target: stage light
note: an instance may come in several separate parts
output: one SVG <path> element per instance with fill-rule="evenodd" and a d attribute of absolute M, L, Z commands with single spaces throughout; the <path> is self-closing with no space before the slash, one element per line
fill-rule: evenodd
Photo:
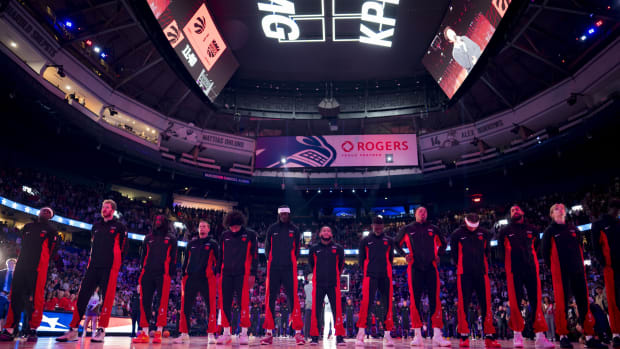
<path fill-rule="evenodd" d="M 287 162 L 287 159 L 284 157 L 281 158 L 281 163 L 284 164 L 288 163 Z"/>
<path fill-rule="evenodd" d="M 582 35 L 580 38 L 581 41 L 585 41 L 587 39 L 586 35 Z"/>
<path fill-rule="evenodd" d="M 100 56 L 103 60 L 104 59 L 108 56 L 105 52 L 101 52 Z"/>
<path fill-rule="evenodd" d="M 317 192 L 319 194 L 321 194 L 321 189 L 319 188 Z"/>
<path fill-rule="evenodd" d="M 352 193 L 355 193 L 356 192 L 355 189 L 352 189 Z"/>
<path fill-rule="evenodd" d="M 16 48 L 17 46 L 17 44 L 15 42 L 11 41 L 10 43 L 11 47 Z"/>
<path fill-rule="evenodd" d="M 94 52 L 98 53 L 102 52 L 101 51 L 100 47 L 96 46 L 93 48 Z"/>
<path fill-rule="evenodd" d="M 595 30 L 595 28 L 591 28 L 588 30 L 588 34 L 594 34 Z"/>
<path fill-rule="evenodd" d="M 388 197 L 384 197 L 385 200 L 388 200 Z"/>
<path fill-rule="evenodd" d="M 66 85 L 66 89 L 69 90 L 71 90 L 71 86 L 70 85 Z"/>
<path fill-rule="evenodd" d="M 328 191 L 331 193 L 333 193 L 333 190 L 331 189 Z"/>
<path fill-rule="evenodd" d="M 65 23 L 65 27 L 70 28 L 74 27 L 73 26 L 73 24 L 70 20 L 66 20 Z"/>
<path fill-rule="evenodd" d="M 362 237 L 367 237 L 370 233 L 370 232 L 366 230 L 364 231 L 363 231 L 362 235 L 364 236 Z"/>
<path fill-rule="evenodd" d="M 599 20 L 594 24 L 598 27 L 602 26 L 603 22 L 602 20 Z"/>
<path fill-rule="evenodd" d="M 92 42 L 92 41 L 89 39 L 85 41 L 85 44 L 90 47 L 90 45 L 91 47 L 93 43 Z"/>

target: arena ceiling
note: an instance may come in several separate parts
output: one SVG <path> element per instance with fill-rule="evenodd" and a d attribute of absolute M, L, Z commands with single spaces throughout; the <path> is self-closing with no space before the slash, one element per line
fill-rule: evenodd
<path fill-rule="evenodd" d="M 613 0 L 513 0 L 514 16 L 507 18 L 498 43 L 488 47 L 483 68 L 466 82 L 463 91 L 450 103 L 421 64 L 421 60 L 450 4 L 449 0 L 419 1 L 402 1 L 397 5 L 388 5 L 385 15 L 395 19 L 394 34 L 390 39 L 391 48 L 346 40 L 359 36 L 359 22 L 350 21 L 341 14 L 355 15 L 350 0 L 303 0 L 298 11 L 312 17 L 322 5 L 324 22 L 309 20 L 303 35 L 308 42 L 285 43 L 266 37 L 260 25 L 265 14 L 259 11 L 255 0 L 211 0 L 206 2 L 224 39 L 232 50 L 240 66 L 218 100 L 211 104 L 184 78 L 156 38 L 144 24 L 144 17 L 152 15 L 144 10 L 145 6 L 126 0 L 97 1 L 87 0 L 26 0 L 27 7 L 41 20 L 62 44 L 113 88 L 165 115 L 204 127 L 245 135 L 296 134 L 342 132 L 351 133 L 426 132 L 475 121 L 511 107 L 569 77 L 619 33 L 620 4 Z M 307 120 L 266 118 L 249 110 L 238 110 L 234 101 L 244 95 L 256 95 L 263 99 L 281 99 L 283 104 L 304 99 L 319 100 L 331 89 L 336 98 L 356 97 L 361 101 L 373 96 L 391 95 L 395 97 L 424 94 L 424 103 L 413 112 L 399 111 L 398 98 L 394 98 L 394 111 L 390 117 L 337 120 Z"/>

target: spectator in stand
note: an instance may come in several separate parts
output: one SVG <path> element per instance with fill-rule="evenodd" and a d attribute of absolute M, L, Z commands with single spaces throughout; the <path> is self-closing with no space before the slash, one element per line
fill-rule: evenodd
<path fill-rule="evenodd" d="M 58 306 L 59 310 L 64 311 L 71 311 L 71 301 L 69 297 L 70 295 L 69 291 L 59 291 L 61 297 L 58 302 Z"/>
<path fill-rule="evenodd" d="M 548 326 L 547 337 L 549 339 L 552 341 L 555 341 L 555 328 L 554 311 L 555 313 L 554 305 L 551 301 L 549 296 L 545 296 L 543 299 L 543 310 L 546 322 Z"/>
<path fill-rule="evenodd" d="M 305 301 L 304 326 L 304 335 L 306 342 L 310 336 L 310 329 L 312 313 L 312 307 L 313 301 L 312 297 L 313 287 L 312 278 L 313 280 L 313 274 L 311 273 L 307 275 L 307 282 L 304 287 Z"/>
<path fill-rule="evenodd" d="M 6 318 L 8 311 L 9 304 L 8 295 L 5 290 L 1 290 L 0 293 L 0 327 L 3 327 L 6 320 Z"/>
<path fill-rule="evenodd" d="M 82 337 L 85 337 L 87 333 L 89 322 L 91 326 L 91 334 L 93 338 L 96 334 L 95 329 L 97 329 L 97 324 L 101 302 L 99 295 L 99 286 L 97 288 L 89 300 L 86 310 L 83 330 Z"/>

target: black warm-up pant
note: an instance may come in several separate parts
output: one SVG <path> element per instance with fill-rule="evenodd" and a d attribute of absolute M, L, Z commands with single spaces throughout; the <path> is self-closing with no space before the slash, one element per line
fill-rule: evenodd
<path fill-rule="evenodd" d="M 197 294 L 200 293 L 206 306 L 208 319 L 208 324 L 207 333 L 214 333 L 217 331 L 216 304 L 215 295 L 216 291 L 215 278 L 214 276 L 208 277 L 201 274 L 197 275 L 192 274 L 183 278 L 182 290 L 183 298 L 182 298 L 180 319 L 179 326 L 180 333 L 189 333 L 190 319 L 196 300 Z"/>
<path fill-rule="evenodd" d="M 584 270 L 565 270 L 569 268 L 562 269 L 554 273 L 552 265 L 552 273 L 554 293 L 556 302 L 555 319 L 556 331 L 558 335 L 567 335 L 569 332 L 567 326 L 567 312 L 569 303 L 570 295 L 574 296 L 578 310 L 578 323 L 582 325 L 586 335 L 594 335 L 594 318 L 590 310 L 588 299 L 588 288 L 586 282 Z"/>
<path fill-rule="evenodd" d="M 91 268 L 89 267 L 81 284 L 77 299 L 76 306 L 73 312 L 73 317 L 69 327 L 78 328 L 83 317 L 90 299 L 93 295 L 97 287 L 99 287 L 103 300 L 98 322 L 98 326 L 104 328 L 108 327 L 111 312 L 114 301 L 116 288 L 116 283 L 119 270 L 112 268 Z"/>
<path fill-rule="evenodd" d="M 542 310 L 541 298 L 542 298 L 540 282 L 538 275 L 538 264 L 536 260 L 536 266 L 534 270 L 530 268 L 525 268 L 518 266 L 511 266 L 506 268 L 507 282 L 507 286 L 509 298 L 510 308 L 518 311 L 512 311 L 509 321 L 509 325 L 512 330 L 518 332 L 522 332 L 525 327 L 525 322 L 529 319 L 524 319 L 519 311 L 521 302 L 525 298 L 524 287 L 527 292 L 527 296 L 532 310 L 529 314 L 533 317 L 533 329 L 535 333 L 548 331 Z"/>
<path fill-rule="evenodd" d="M 339 284 L 331 286 L 325 285 L 319 285 L 313 283 L 312 313 L 310 335 L 314 337 L 319 336 L 319 320 L 323 315 L 323 304 L 325 296 L 327 295 L 330 305 L 332 311 L 332 315 L 334 319 L 334 325 L 336 336 L 345 336 L 346 332 L 343 325 L 341 297 Z"/>
<path fill-rule="evenodd" d="M 241 312 L 240 325 L 243 328 L 249 328 L 251 324 L 249 313 L 249 288 L 248 286 L 249 274 L 243 274 L 239 275 L 223 275 L 221 279 L 220 308 L 222 311 L 221 323 L 222 327 L 230 327 L 231 313 L 233 298 L 235 294 L 240 305 Z"/>
<path fill-rule="evenodd" d="M 388 311 L 383 313 L 383 318 L 376 320 L 385 324 L 385 328 L 387 331 L 391 331 L 393 327 L 392 310 L 392 299 L 393 293 L 391 277 L 386 277 L 378 278 L 366 276 L 363 281 L 362 292 L 362 300 L 360 307 L 358 322 L 358 328 L 366 328 L 372 324 L 368 323 L 368 315 L 370 312 L 370 308 L 374 303 L 376 292 L 379 291 L 381 304 L 387 307 Z M 346 321 L 349 323 L 350 319 Z"/>
<path fill-rule="evenodd" d="M 465 307 L 469 307 L 474 291 L 476 292 L 478 302 L 481 308 L 483 319 L 483 329 L 486 336 L 495 334 L 495 329 L 493 323 L 490 288 L 490 282 L 487 273 L 478 273 L 476 274 L 461 274 L 457 275 L 458 301 L 458 330 L 459 334 L 469 334 L 469 328 L 465 311 Z"/>
<path fill-rule="evenodd" d="M 410 308 L 411 326 L 415 329 L 423 327 L 419 311 L 422 307 L 422 294 L 426 291 L 428 295 L 429 304 L 429 308 L 432 313 L 431 320 L 433 328 L 443 328 L 442 312 L 441 303 L 439 299 L 440 295 L 440 284 L 438 270 L 434 264 L 424 270 L 415 268 L 411 265 L 408 266 L 409 287 L 410 297 Z"/>
<path fill-rule="evenodd" d="M 47 267 L 44 274 L 40 273 L 36 270 L 15 270 L 13 276 L 11 287 L 9 308 L 4 328 L 13 328 L 17 329 L 23 312 L 25 312 L 25 320 L 29 318 L 29 327 L 24 322 L 23 329 L 34 329 L 38 328 L 41 322 L 44 302 L 44 289 L 47 273 Z"/>
<path fill-rule="evenodd" d="M 144 269 L 140 276 L 139 282 L 140 286 L 140 303 L 141 307 L 140 316 L 140 326 L 144 328 L 149 326 L 152 316 L 152 305 L 155 292 L 159 295 L 160 300 L 157 313 L 156 327 L 165 327 L 167 323 L 168 297 L 169 298 L 171 278 L 167 273 L 161 274 L 145 273 Z"/>
<path fill-rule="evenodd" d="M 267 280 L 266 301 L 267 305 L 265 313 L 265 320 L 263 326 L 265 330 L 273 330 L 275 326 L 273 318 L 273 314 L 275 314 L 275 303 L 280 292 L 280 287 L 283 285 L 287 298 L 289 309 L 292 309 L 292 326 L 294 330 L 301 330 L 303 326 L 300 304 L 297 292 L 297 287 L 298 283 L 297 276 L 297 270 L 296 265 L 289 269 L 279 269 L 271 267 L 268 271 Z M 289 324 L 287 320 L 286 326 Z"/>

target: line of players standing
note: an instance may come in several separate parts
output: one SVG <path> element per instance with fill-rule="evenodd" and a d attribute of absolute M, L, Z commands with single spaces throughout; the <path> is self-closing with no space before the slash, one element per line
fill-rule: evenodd
<path fill-rule="evenodd" d="M 237 210 L 225 216 L 224 225 L 229 228 L 222 234 L 219 244 L 208 237 L 209 227 L 207 221 L 199 224 L 199 238 L 188 243 L 183 273 L 180 335 L 174 343 L 189 341 L 188 326 L 197 293 L 201 294 L 208 307 L 208 340 L 210 344 L 231 344 L 230 319 L 234 294 L 241 304 L 241 333 L 238 338 L 238 344 L 248 344 L 249 310 L 249 290 L 253 287 L 257 266 L 257 233 L 245 227 L 245 217 Z M 428 295 L 433 330 L 432 346 L 446 347 L 452 344 L 442 336 L 442 314 L 438 268 L 439 256 L 446 250 L 446 242 L 438 228 L 427 222 L 427 210 L 420 206 L 415 213 L 415 222 L 402 228 L 394 239 L 383 234 L 383 218 L 375 217 L 372 226 L 373 233 L 361 240 L 359 251 L 359 264 L 363 269 L 363 283 L 356 345 L 363 345 L 369 307 L 379 291 L 381 301 L 386 304 L 384 346 L 395 346 L 389 332 L 392 328 L 392 264 L 394 250 L 406 257 L 410 301 L 410 318 L 415 334 L 410 346 L 423 346 L 419 309 L 423 291 Z M 564 204 L 555 204 L 550 209 L 551 224 L 543 233 L 541 250 L 545 263 L 551 270 L 556 303 L 555 320 L 561 348 L 573 348 L 567 336 L 567 307 L 569 295 L 574 296 L 578 307 L 579 322 L 586 336 L 586 348 L 605 348 L 594 336 L 594 318 L 589 308 L 587 282 L 583 257 L 583 240 L 578 229 L 565 221 L 566 211 Z M 55 215 L 50 207 L 40 209 L 38 221 L 24 225 L 21 251 L 15 269 L 6 324 L 0 335 L 0 342 L 14 339 L 22 312 L 28 315 L 29 323 L 24 325 L 29 341 L 36 341 L 36 328 L 41 324 L 45 281 L 49 262 L 60 237 L 49 221 Z M 98 329 L 92 341 L 102 342 L 108 325 L 127 237 L 126 228 L 114 217 L 116 202 L 105 199 L 101 208 L 102 221 L 93 225 L 92 248 L 86 272 L 81 284 L 69 331 L 56 340 L 62 342 L 77 340 L 79 327 L 89 299 L 98 286 L 103 293 L 103 302 Z M 462 224 L 451 236 L 452 257 L 457 269 L 458 304 L 457 312 L 460 347 L 469 347 L 468 326 L 464 309 L 475 291 L 482 311 L 486 348 L 499 348 L 492 320 L 489 269 L 491 234 L 479 226 L 479 216 L 469 213 Z M 544 335 L 547 329 L 541 305 L 541 290 L 537 252 L 539 240 L 532 227 L 525 223 L 523 210 L 516 205 L 510 208 L 511 222 L 499 232 L 498 246 L 503 250 L 510 307 L 517 310 L 526 290 L 533 308 L 536 348 L 555 347 Z M 290 208 L 282 205 L 278 210 L 278 221 L 267 229 L 265 245 L 267 264 L 265 323 L 266 334 L 261 340 L 262 345 L 273 344 L 275 299 L 283 285 L 292 313 L 292 325 L 297 345 L 306 344 L 301 331 L 303 325 L 297 289 L 297 259 L 299 255 L 300 231 L 290 221 Z M 144 238 L 141 256 L 140 295 L 141 331 L 133 342 L 147 344 L 154 292 L 160 294 L 153 343 L 161 343 L 161 332 L 166 323 L 171 278 L 176 275 L 176 238 L 170 234 L 168 221 L 162 214 L 155 218 L 153 231 Z M 620 280 L 620 200 L 609 201 L 609 212 L 593 224 L 591 242 L 595 254 L 602 266 L 608 300 L 614 348 L 620 348 L 620 290 L 616 287 Z M 340 278 L 344 265 L 344 249 L 333 241 L 332 228 L 323 225 L 319 232 L 319 242 L 310 248 L 308 260 L 314 276 L 312 287 L 313 300 L 328 298 L 333 309 L 337 345 L 344 345 L 345 332 L 340 299 Z M 512 311 L 509 324 L 514 333 L 513 346 L 522 348 L 524 321 L 519 311 Z M 322 302 L 313 301 L 310 327 L 311 345 L 318 345 L 318 320 L 322 313 Z M 215 340 L 217 309 L 221 310 L 222 335 Z M 221 296 L 216 307 L 216 286 Z"/>

